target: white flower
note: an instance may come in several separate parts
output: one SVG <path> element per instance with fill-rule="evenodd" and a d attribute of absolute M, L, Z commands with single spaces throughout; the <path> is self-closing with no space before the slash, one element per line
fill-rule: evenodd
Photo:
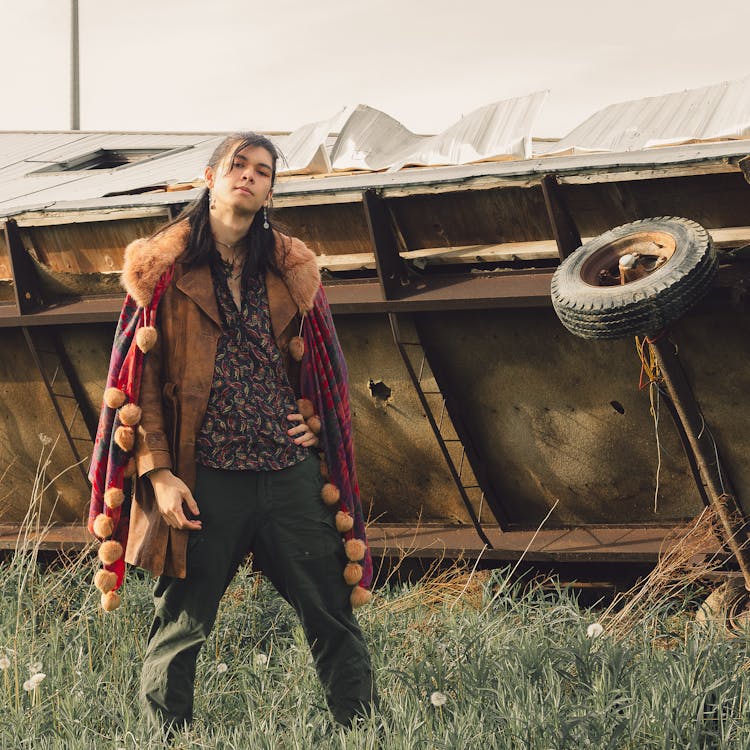
<path fill-rule="evenodd" d="M 254 664 L 259 667 L 267 666 L 268 661 L 268 656 L 264 653 L 258 653 L 254 655 Z"/>
<path fill-rule="evenodd" d="M 31 675 L 41 672 L 43 666 L 41 661 L 35 661 L 37 662 L 32 662 L 28 664 L 29 671 Z"/>
<path fill-rule="evenodd" d="M 52 442 L 52 438 L 44 433 L 39 432 L 41 433 L 38 434 L 39 439 L 43 446 L 49 445 Z"/>
<path fill-rule="evenodd" d="M 588 638 L 596 638 L 603 634 L 604 630 L 603 626 L 599 622 L 590 624 L 586 630 L 586 634 Z"/>
<path fill-rule="evenodd" d="M 28 680 L 23 683 L 23 689 L 28 692 L 35 690 L 40 683 L 45 679 L 46 675 L 39 672 L 32 675 Z"/>
<path fill-rule="evenodd" d="M 0 670 L 5 670 L 9 668 L 11 664 L 11 663 L 7 655 L 4 655 L 0 656 Z"/>
<path fill-rule="evenodd" d="M 430 701 L 432 705 L 436 707 L 440 707 L 444 705 L 447 701 L 447 696 L 443 693 L 438 691 L 434 691 L 430 696 Z"/>
<path fill-rule="evenodd" d="M 216 665 L 216 669 L 217 673 L 222 674 L 227 672 L 228 671 L 228 667 L 226 663 L 222 662 Z"/>

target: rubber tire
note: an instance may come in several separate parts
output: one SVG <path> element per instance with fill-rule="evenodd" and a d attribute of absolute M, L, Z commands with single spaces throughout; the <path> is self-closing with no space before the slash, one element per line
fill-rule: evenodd
<path fill-rule="evenodd" d="M 674 217 L 658 217 L 634 222 L 616 227 L 588 242 L 563 261 L 553 276 L 551 287 L 552 302 L 559 319 L 571 333 L 586 339 L 613 339 L 639 335 L 655 335 L 678 319 L 709 290 L 718 270 L 718 260 L 709 234 L 703 227 L 689 219 Z M 621 286 L 593 286 L 582 280 L 581 271 L 583 264 L 593 255 L 610 243 L 631 234 L 659 230 L 673 236 L 676 243 L 674 254 L 662 266 L 643 278 Z"/>
<path fill-rule="evenodd" d="M 701 605 L 696 614 L 696 621 L 701 625 L 706 626 L 711 623 L 728 631 L 747 627 L 747 616 L 748 593 L 744 587 L 744 580 L 740 577 L 734 577 L 722 583 L 715 589 L 711 593 Z"/>

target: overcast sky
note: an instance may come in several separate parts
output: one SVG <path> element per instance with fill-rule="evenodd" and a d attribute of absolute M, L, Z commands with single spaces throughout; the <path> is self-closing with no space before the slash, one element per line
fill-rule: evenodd
<path fill-rule="evenodd" d="M 750 0 L 727 0 L 717 3 L 676 0 L 550 0 L 510 2 L 503 0 L 265 0 L 117 0 L 79 0 L 81 67 L 81 129 L 159 131 L 291 130 L 307 122 L 328 118 L 348 104 L 363 103 L 383 110 L 417 133 L 437 133 L 480 105 L 549 88 L 550 94 L 534 132 L 539 136 L 562 136 L 595 111 L 611 103 L 697 87 L 750 74 L 750 65 L 744 37 L 750 25 Z M 70 0 L 0 0 L 0 68 L 4 85 L 0 130 L 69 129 Z"/>

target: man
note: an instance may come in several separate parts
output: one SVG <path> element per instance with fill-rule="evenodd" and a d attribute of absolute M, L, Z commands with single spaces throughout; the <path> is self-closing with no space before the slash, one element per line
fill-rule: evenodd
<path fill-rule="evenodd" d="M 369 712 L 375 698 L 370 659 L 351 608 L 369 601 L 372 574 L 354 466 L 345 366 L 320 281 L 315 255 L 300 242 L 271 229 L 268 213 L 279 155 L 270 140 L 253 133 L 238 133 L 222 141 L 205 170 L 206 191 L 174 221 L 148 239 L 130 243 L 122 279 L 128 293 L 118 327 L 90 475 L 93 486 L 89 528 L 104 540 L 99 553 L 105 567 L 96 577 L 105 610 L 117 607 L 124 560 L 159 575 L 154 591 L 155 615 L 142 670 L 141 699 L 152 723 L 170 728 L 191 722 L 196 656 L 211 631 L 221 597 L 247 553 L 298 613 L 334 718 L 344 725 Z"/>

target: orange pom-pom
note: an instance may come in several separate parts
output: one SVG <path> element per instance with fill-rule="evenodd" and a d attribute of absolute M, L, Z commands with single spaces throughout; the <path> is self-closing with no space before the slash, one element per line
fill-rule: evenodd
<path fill-rule="evenodd" d="M 306 420 L 306 423 L 310 430 L 317 436 L 320 432 L 322 427 L 320 418 L 316 414 Z"/>
<path fill-rule="evenodd" d="M 350 601 L 353 608 L 357 608 L 365 605 L 370 602 L 372 598 L 372 594 L 369 590 L 359 586 L 355 586 L 350 595 Z"/>
<path fill-rule="evenodd" d="M 105 594 L 113 590 L 117 583 L 117 574 L 111 571 L 101 569 L 96 572 L 94 579 L 94 584 L 99 591 Z"/>
<path fill-rule="evenodd" d="M 110 540 L 102 543 L 99 548 L 98 555 L 103 564 L 107 565 L 111 565 L 119 560 L 123 555 L 123 550 L 122 546 L 118 541 Z"/>
<path fill-rule="evenodd" d="M 114 591 L 110 591 L 107 593 L 103 593 L 101 597 L 101 606 L 104 611 L 109 612 L 116 610 L 121 605 L 121 597 Z"/>
<path fill-rule="evenodd" d="M 107 406 L 114 409 L 118 409 L 125 403 L 126 397 L 125 393 L 121 390 L 115 387 L 108 387 L 104 393 L 104 401 Z"/>
<path fill-rule="evenodd" d="M 347 558 L 351 561 L 356 562 L 364 558 L 366 550 L 366 545 L 361 539 L 351 539 L 346 541 L 344 545 Z"/>
<path fill-rule="evenodd" d="M 321 497 L 324 503 L 329 506 L 332 506 L 339 502 L 340 492 L 336 486 L 330 483 L 325 483 L 321 489 Z"/>
<path fill-rule="evenodd" d="M 120 425 L 117 429 L 114 436 L 115 442 L 123 451 L 128 452 L 132 450 L 135 442 L 135 433 L 132 427 Z"/>
<path fill-rule="evenodd" d="M 145 326 L 140 328 L 136 331 L 135 338 L 136 344 L 140 350 L 144 353 L 148 352 L 155 344 L 158 338 L 158 334 L 155 328 L 150 326 Z"/>
<path fill-rule="evenodd" d="M 124 493 L 121 488 L 111 487 L 104 492 L 104 502 L 110 509 L 115 509 L 121 506 L 124 500 Z"/>
<path fill-rule="evenodd" d="M 297 405 L 299 413 L 307 420 L 314 415 L 314 407 L 311 401 L 305 398 L 297 399 Z"/>
<path fill-rule="evenodd" d="M 300 362 L 303 357 L 305 349 L 304 340 L 298 336 L 290 338 L 289 345 L 289 353 L 293 360 Z"/>
<path fill-rule="evenodd" d="M 363 569 L 360 564 L 353 562 L 349 562 L 345 567 L 343 576 L 347 585 L 354 586 L 362 579 L 363 573 Z"/>
<path fill-rule="evenodd" d="M 111 536 L 114 529 L 113 519 L 105 514 L 99 514 L 95 519 L 93 523 L 93 530 L 95 535 L 100 538 L 103 539 Z"/>
<path fill-rule="evenodd" d="M 136 471 L 136 466 L 135 459 L 131 457 L 128 461 L 124 468 L 123 473 L 124 478 L 131 478 L 135 475 Z"/>
<path fill-rule="evenodd" d="M 136 403 L 130 403 L 121 407 L 118 413 L 121 423 L 126 426 L 134 426 L 139 423 L 142 415 L 141 409 Z"/>
<path fill-rule="evenodd" d="M 344 511 L 340 511 L 336 513 L 335 520 L 336 529 L 342 534 L 350 531 L 354 525 L 354 519 L 350 514 Z"/>

